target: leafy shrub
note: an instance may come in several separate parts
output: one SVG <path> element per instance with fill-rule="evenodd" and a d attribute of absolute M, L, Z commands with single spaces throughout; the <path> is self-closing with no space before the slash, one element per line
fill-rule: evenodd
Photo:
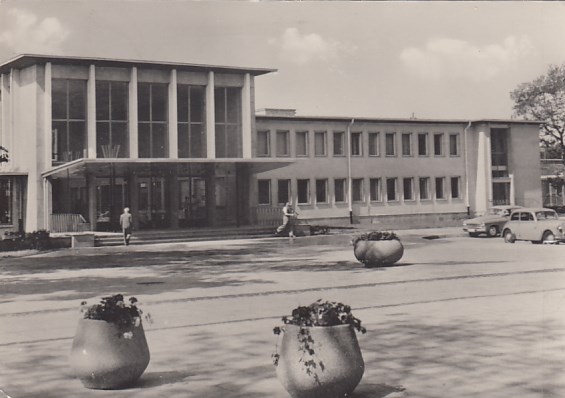
<path fill-rule="evenodd" d="M 34 250 L 46 250 L 50 248 L 50 239 L 49 232 L 42 230 L 26 233 L 15 231 L 9 231 L 5 232 L 5 238 L 0 243 L 0 250 L 3 251 Z"/>
<path fill-rule="evenodd" d="M 392 240 L 399 240 L 398 236 L 394 232 L 388 231 L 372 231 L 370 232 L 361 234 L 353 237 L 351 242 L 354 246 L 357 241 L 364 240 L 369 241 Z"/>

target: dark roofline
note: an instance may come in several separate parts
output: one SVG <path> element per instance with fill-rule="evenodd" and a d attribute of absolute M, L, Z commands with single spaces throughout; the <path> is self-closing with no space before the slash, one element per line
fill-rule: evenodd
<path fill-rule="evenodd" d="M 11 68 L 21 69 L 36 64 L 50 62 L 58 64 L 83 65 L 88 65 L 93 64 L 97 66 L 116 67 L 130 67 L 134 66 L 141 67 L 159 69 L 175 69 L 189 71 L 195 71 L 210 70 L 215 72 L 234 73 L 249 73 L 255 76 L 269 73 L 277 71 L 277 69 L 263 68 L 252 68 L 229 66 L 169 62 L 161 62 L 142 60 L 125 60 L 119 59 L 97 58 L 66 56 L 27 54 L 21 54 L 5 62 L 0 64 L 0 73 L 4 73 L 9 72 Z"/>
<path fill-rule="evenodd" d="M 511 119 L 479 119 L 475 120 L 455 119 L 429 119 L 407 118 L 380 118 L 358 117 L 348 117 L 338 116 L 334 117 L 330 116 L 303 116 L 265 115 L 255 114 L 256 119 L 294 121 L 311 121 L 334 122 L 350 123 L 353 119 L 355 123 L 371 122 L 386 123 L 407 123 L 428 124 L 432 123 L 437 124 L 462 124 L 467 125 L 468 123 L 475 124 L 483 124 L 487 123 L 496 124 L 531 124 L 538 125 L 542 123 L 538 121 Z"/>

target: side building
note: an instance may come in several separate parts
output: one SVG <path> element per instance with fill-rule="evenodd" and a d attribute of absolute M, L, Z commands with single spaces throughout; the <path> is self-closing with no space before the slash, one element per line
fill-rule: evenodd
<path fill-rule="evenodd" d="M 513 120 L 479 120 L 467 121 L 443 120 L 312 117 L 296 116 L 293 110 L 267 109 L 256 115 L 257 139 L 256 156 L 261 158 L 294 159 L 294 163 L 285 168 L 257 173 L 256 180 L 258 206 L 282 205 L 288 201 L 298 205 L 301 217 L 326 223 L 338 220 L 371 223 L 389 227 L 411 227 L 441 225 L 460 225 L 460 219 L 472 215 L 485 213 L 492 205 L 513 204 L 528 206 L 542 206 L 540 186 L 540 162 L 538 150 L 539 123 Z"/>

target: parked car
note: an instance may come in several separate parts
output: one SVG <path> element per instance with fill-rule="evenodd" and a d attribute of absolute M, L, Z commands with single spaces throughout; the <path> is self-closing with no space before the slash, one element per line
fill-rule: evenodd
<path fill-rule="evenodd" d="M 533 243 L 552 242 L 565 242 L 565 220 L 559 219 L 557 212 L 555 210 L 546 208 L 522 208 L 512 212 L 509 219 L 503 227 L 503 233 L 504 241 L 508 243 L 513 243 L 517 240 L 528 240 Z"/>
<path fill-rule="evenodd" d="M 513 210 L 521 208 L 521 206 L 508 205 L 500 206 L 493 206 L 486 215 L 466 220 L 463 223 L 463 230 L 469 233 L 470 236 L 474 237 L 481 234 L 485 234 L 490 237 L 495 237 L 502 231 L 502 227 L 508 220 L 510 214 Z"/>

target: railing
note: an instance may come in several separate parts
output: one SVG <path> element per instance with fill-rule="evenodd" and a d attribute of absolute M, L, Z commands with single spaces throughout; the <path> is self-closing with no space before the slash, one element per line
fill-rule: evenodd
<path fill-rule="evenodd" d="M 266 226 L 279 226 L 282 222 L 282 206 L 280 207 L 262 206 L 252 207 L 252 220 L 255 225 Z"/>
<path fill-rule="evenodd" d="M 90 223 L 87 222 L 81 214 L 55 213 L 57 214 L 51 214 L 51 225 L 50 232 L 83 232 L 91 230 Z"/>

